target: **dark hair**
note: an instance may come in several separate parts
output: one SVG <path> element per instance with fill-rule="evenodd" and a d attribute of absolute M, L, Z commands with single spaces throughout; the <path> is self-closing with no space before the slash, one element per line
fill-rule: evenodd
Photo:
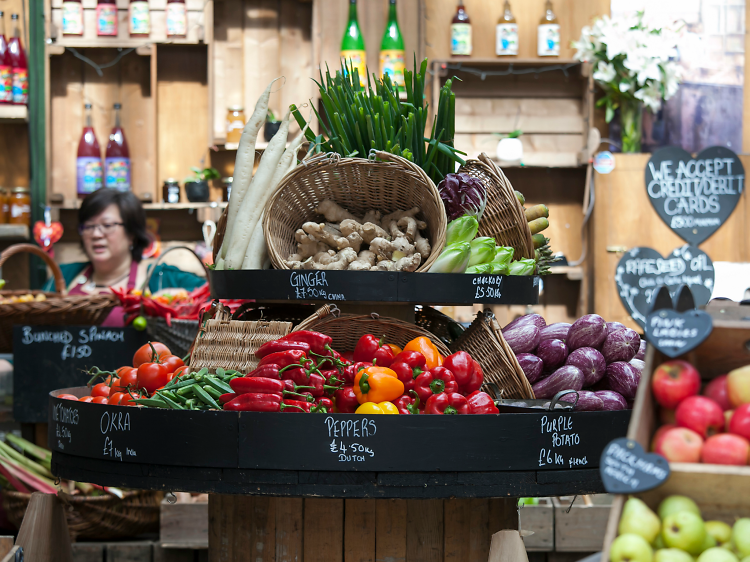
<path fill-rule="evenodd" d="M 79 226 L 102 213 L 106 208 L 113 204 L 118 207 L 127 234 L 133 237 L 132 250 L 132 257 L 135 262 L 140 262 L 144 249 L 152 242 L 146 230 L 146 219 L 144 210 L 141 203 L 135 195 L 129 191 L 122 192 L 111 188 L 102 188 L 90 194 L 84 198 L 79 209 L 78 216 Z"/>

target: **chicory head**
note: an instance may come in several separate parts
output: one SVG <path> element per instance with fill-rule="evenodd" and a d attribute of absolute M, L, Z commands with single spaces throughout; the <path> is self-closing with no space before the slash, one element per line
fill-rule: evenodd
<path fill-rule="evenodd" d="M 481 180 L 462 173 L 447 174 L 437 186 L 446 211 L 449 222 L 464 215 L 476 216 L 477 222 L 481 220 L 487 201 L 487 188 Z"/>
<path fill-rule="evenodd" d="M 495 258 L 495 242 L 494 238 L 488 237 L 480 237 L 470 241 L 471 249 L 471 255 L 469 263 L 469 267 L 490 262 Z"/>
<path fill-rule="evenodd" d="M 510 264 L 512 260 L 514 252 L 514 247 L 509 247 L 497 246 L 495 249 L 496 251 L 494 259 L 491 261 L 494 263 L 506 266 Z"/>
<path fill-rule="evenodd" d="M 464 216 L 450 222 L 447 226 L 446 239 L 446 247 L 461 242 L 471 242 L 477 234 L 479 225 L 477 219 L 472 216 Z"/>
<path fill-rule="evenodd" d="M 535 260 L 531 259 L 522 259 L 517 261 L 513 262 L 509 265 L 509 275 L 531 275 L 534 273 L 536 266 Z"/>
<path fill-rule="evenodd" d="M 464 273 L 467 267 L 471 252 L 471 247 L 468 241 L 446 246 L 430 269 L 429 273 Z"/>

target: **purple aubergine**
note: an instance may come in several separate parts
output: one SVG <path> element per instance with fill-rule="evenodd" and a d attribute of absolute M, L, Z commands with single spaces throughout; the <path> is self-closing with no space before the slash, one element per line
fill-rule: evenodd
<path fill-rule="evenodd" d="M 578 401 L 575 410 L 578 411 L 600 411 L 604 409 L 603 400 L 595 393 L 591 391 L 582 390 L 578 392 Z M 576 395 L 572 393 L 562 397 L 560 400 L 572 403 L 576 403 Z"/>
<path fill-rule="evenodd" d="M 552 372 L 564 364 L 568 356 L 568 350 L 566 345 L 563 341 L 556 339 L 540 341 L 535 354 L 544 362 L 544 371 Z"/>
<path fill-rule="evenodd" d="M 540 330 L 546 327 L 546 322 L 542 316 L 538 314 L 526 314 L 528 315 L 521 316 L 515 319 L 505 326 L 501 331 L 504 333 L 515 328 L 531 324 L 535 325 Z"/>
<path fill-rule="evenodd" d="M 580 369 L 584 375 L 584 387 L 588 387 L 602 380 L 606 373 L 607 364 L 602 354 L 596 349 L 589 347 L 582 347 L 571 352 L 568 357 L 566 363 L 568 365 L 572 365 Z"/>
<path fill-rule="evenodd" d="M 534 352 L 539 343 L 539 328 L 533 324 L 529 324 L 517 327 L 502 334 L 504 338 L 516 356 L 521 353 L 529 353 Z"/>
<path fill-rule="evenodd" d="M 637 359 L 633 359 L 628 363 L 630 364 L 634 367 L 641 373 L 642 373 L 644 368 L 645 368 L 645 362 L 641 360 Z"/>
<path fill-rule="evenodd" d="M 624 397 L 615 391 L 607 390 L 595 391 L 595 394 L 603 401 L 603 410 L 608 411 L 625 410 L 627 407 L 627 402 Z"/>
<path fill-rule="evenodd" d="M 634 367 L 628 363 L 624 362 L 614 362 L 607 366 L 606 376 L 610 389 L 615 391 L 622 395 L 626 400 L 630 400 L 634 399 L 640 378 L 640 372 Z"/>
<path fill-rule="evenodd" d="M 532 388 L 536 399 L 552 398 L 558 391 L 571 389 L 576 391 L 583 389 L 583 374 L 577 367 L 566 365 L 557 370 L 549 376 L 534 384 Z"/>
<path fill-rule="evenodd" d="M 624 328 L 608 334 L 601 348 L 601 352 L 608 364 L 619 361 L 623 361 L 627 362 L 634 358 L 638 351 L 640 346 L 640 336 L 633 330 L 629 328 Z"/>
<path fill-rule="evenodd" d="M 541 379 L 544 365 L 542 360 L 534 354 L 526 353 L 521 353 L 516 357 L 529 383 L 533 384 Z"/>
<path fill-rule="evenodd" d="M 571 324 L 563 322 L 548 325 L 540 330 L 541 341 L 548 340 L 557 339 L 565 342 L 570 328 Z"/>
<path fill-rule="evenodd" d="M 640 341 L 639 349 L 635 356 L 635 359 L 644 360 L 645 360 L 646 348 L 647 344 L 646 340 L 642 339 Z"/>
<path fill-rule="evenodd" d="M 619 322 L 608 322 L 606 323 L 607 329 L 607 335 L 608 335 L 616 331 L 626 328 L 627 327 L 623 324 Z"/>
<path fill-rule="evenodd" d="M 583 347 L 590 347 L 598 349 L 605 340 L 607 333 L 606 323 L 601 316 L 594 314 L 590 314 L 581 317 L 571 326 L 566 339 L 566 343 L 570 351 Z"/>

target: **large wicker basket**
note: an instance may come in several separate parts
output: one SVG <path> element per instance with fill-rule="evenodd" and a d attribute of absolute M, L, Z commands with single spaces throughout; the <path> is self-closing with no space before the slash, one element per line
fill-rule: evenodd
<path fill-rule="evenodd" d="M 336 154 L 321 155 L 313 158 L 286 175 L 265 208 L 263 224 L 270 259 L 276 269 L 290 269 L 284 261 L 298 250 L 294 234 L 306 221 L 320 221 L 320 215 L 314 210 L 322 200 L 331 199 L 355 215 L 363 215 L 369 210 L 380 210 L 383 214 L 419 207 L 421 212 L 417 217 L 427 222 L 427 231 L 424 235 L 433 247 L 430 254 L 416 271 L 427 271 L 440 254 L 445 242 L 447 221 L 443 204 L 435 185 L 421 168 L 405 159 L 385 152 L 375 152 L 376 160 L 357 158 L 343 158 Z"/>
<path fill-rule="evenodd" d="M 158 532 L 160 517 L 160 503 L 163 496 L 162 492 L 139 490 L 126 492 L 122 499 L 111 495 L 93 496 L 75 496 L 59 492 L 58 497 L 63 502 L 69 531 L 73 540 L 83 539 L 100 541 L 131 538 L 144 533 Z M 19 528 L 27 509 L 31 495 L 14 491 L 3 490 L 3 506 L 10 522 Z"/>
<path fill-rule="evenodd" d="M 499 167 L 483 152 L 477 160 L 468 160 L 465 165 L 460 168 L 459 172 L 478 178 L 485 184 L 488 194 L 488 201 L 482 219 L 479 224 L 479 236 L 493 237 L 498 245 L 514 247 L 514 260 L 524 258 L 534 258 L 534 247 L 531 233 L 522 206 L 516 197 L 512 185 Z"/>
<path fill-rule="evenodd" d="M 0 298 L 30 294 L 35 296 L 41 294 L 45 294 L 46 300 L 17 303 L 0 304 L 0 353 L 8 353 L 13 351 L 13 325 L 19 324 L 32 325 L 96 325 L 101 323 L 118 301 L 114 294 L 81 295 L 65 296 L 66 289 L 64 279 L 60 268 L 48 254 L 35 245 L 29 244 L 18 244 L 9 247 L 0 254 L 0 268 L 12 256 L 21 253 L 31 253 L 42 258 L 51 269 L 55 282 L 55 292 L 19 290 L 0 291 Z"/>

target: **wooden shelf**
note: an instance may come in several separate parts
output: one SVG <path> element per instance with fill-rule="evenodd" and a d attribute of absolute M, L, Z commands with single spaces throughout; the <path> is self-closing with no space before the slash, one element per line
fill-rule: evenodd
<path fill-rule="evenodd" d="M 578 281 L 582 280 L 584 275 L 584 271 L 583 267 L 577 266 L 551 266 L 549 272 L 552 275 L 565 275 L 569 280 Z"/>
<path fill-rule="evenodd" d="M 26 105 L 16 105 L 4 104 L 0 106 L 0 122 L 7 122 L 28 121 L 28 111 Z"/>
<path fill-rule="evenodd" d="M 207 208 L 215 208 L 224 209 L 228 203 L 222 202 L 208 201 L 210 202 L 196 203 L 189 202 L 183 203 L 166 203 L 162 202 L 152 203 L 142 203 L 144 210 L 187 210 Z M 77 210 L 80 206 L 80 201 L 67 201 L 61 205 L 53 205 L 52 209 L 69 210 Z M 0 225 L 0 227 L 5 226 L 15 226 L 13 225 Z"/>
<path fill-rule="evenodd" d="M 576 64 L 584 64 L 576 59 L 562 59 L 558 57 L 517 58 L 507 57 L 487 58 L 457 57 L 441 60 L 432 61 L 436 64 L 460 64 L 468 66 L 474 65 L 489 66 L 505 66 L 509 65 L 530 66 L 550 66 Z"/>
<path fill-rule="evenodd" d="M 13 224 L 0 224 L 0 240 L 29 240 L 29 227 L 25 225 Z"/>

